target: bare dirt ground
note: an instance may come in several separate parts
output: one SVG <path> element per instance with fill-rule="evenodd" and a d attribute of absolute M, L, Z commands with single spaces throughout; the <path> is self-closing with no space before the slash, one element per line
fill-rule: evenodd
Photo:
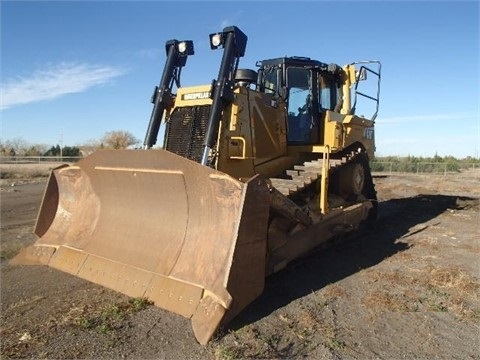
<path fill-rule="evenodd" d="M 155 307 L 142 299 L 132 299 L 56 270 L 41 266 L 10 266 L 7 261 L 23 246 L 33 243 L 32 230 L 46 180 L 1 180 L 1 358 L 96 359 L 206 359 L 262 358 L 363 359 L 480 359 L 480 243 L 479 217 L 480 173 L 469 172 L 445 177 L 410 175 L 374 176 L 379 199 L 379 221 L 375 232 L 346 240 L 293 263 L 283 271 L 268 278 L 264 293 L 223 330 L 206 347 L 196 343 L 188 320 Z"/>

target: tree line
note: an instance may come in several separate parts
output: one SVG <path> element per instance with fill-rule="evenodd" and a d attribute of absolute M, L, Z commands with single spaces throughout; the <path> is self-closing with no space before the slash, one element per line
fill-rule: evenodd
<path fill-rule="evenodd" d="M 99 140 L 91 140 L 83 145 L 67 146 L 62 147 L 58 144 L 51 146 L 43 144 L 31 144 L 21 138 L 3 141 L 0 138 L 0 156 L 60 156 L 71 157 L 84 156 L 82 149 L 87 149 L 90 153 L 98 149 L 123 149 L 139 147 L 141 146 L 140 140 L 128 131 L 120 130 L 106 132 Z M 469 156 L 465 158 L 457 158 L 453 156 L 440 156 L 436 154 L 432 157 L 426 157 L 409 155 L 404 157 L 394 156 L 377 156 L 370 160 L 380 169 L 385 166 L 380 163 L 394 163 L 409 169 L 415 169 L 415 164 L 422 163 L 442 163 L 451 164 L 452 168 L 456 168 L 463 164 L 480 164 L 480 159 Z"/>
<path fill-rule="evenodd" d="M 436 153 L 433 157 L 411 156 L 400 157 L 396 156 L 375 157 L 371 162 L 371 170 L 380 172 L 385 171 L 405 172 L 412 173 L 416 172 L 431 173 L 440 171 L 457 172 L 474 167 L 480 167 L 480 159 L 474 157 L 468 156 L 464 158 L 457 158 L 453 156 L 440 156 Z"/>
<path fill-rule="evenodd" d="M 441 157 L 437 153 L 432 157 L 427 157 L 410 155 L 406 156 L 376 156 L 370 160 L 377 162 L 396 162 L 415 163 L 419 162 L 424 163 L 440 163 L 455 162 L 476 163 L 480 163 L 480 159 L 475 157 L 469 156 L 463 158 L 459 158 L 449 155 Z"/>
<path fill-rule="evenodd" d="M 88 153 L 98 149 L 126 149 L 136 145 L 140 145 L 140 141 L 130 132 L 122 130 L 108 131 L 99 140 L 90 140 L 87 144 L 72 146 L 61 146 L 58 144 L 51 146 L 43 144 L 32 144 L 22 138 L 17 138 L 4 141 L 0 140 L 0 156 L 53 156 L 76 157 L 84 155 L 82 150 L 88 149 Z"/>

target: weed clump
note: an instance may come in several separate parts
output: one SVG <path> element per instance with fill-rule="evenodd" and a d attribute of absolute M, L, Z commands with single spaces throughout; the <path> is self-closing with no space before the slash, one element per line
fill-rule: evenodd
<path fill-rule="evenodd" d="M 86 329 L 94 329 L 98 332 L 104 334 L 108 333 L 121 326 L 121 322 L 131 315 L 143 310 L 153 303 L 146 298 L 134 298 L 123 302 L 110 304 L 89 314 L 83 314 L 75 319 L 75 324 L 80 327 Z"/>

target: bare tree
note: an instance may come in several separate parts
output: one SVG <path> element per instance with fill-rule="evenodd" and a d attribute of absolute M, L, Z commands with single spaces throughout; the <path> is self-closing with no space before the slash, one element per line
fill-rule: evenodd
<path fill-rule="evenodd" d="M 5 143 L 3 146 L 6 150 L 7 148 L 10 155 L 14 155 L 25 156 L 27 150 L 30 145 L 23 138 L 17 137 L 16 138 L 9 140 L 5 141 Z"/>
<path fill-rule="evenodd" d="M 37 143 L 33 145 L 38 151 L 39 155 L 43 155 L 44 153 L 48 151 L 48 145 L 40 143 Z"/>
<path fill-rule="evenodd" d="M 103 147 L 107 148 L 120 149 L 125 149 L 140 142 L 134 135 L 127 131 L 119 130 L 115 130 L 117 131 L 112 131 L 108 132 L 103 136 L 101 140 Z"/>

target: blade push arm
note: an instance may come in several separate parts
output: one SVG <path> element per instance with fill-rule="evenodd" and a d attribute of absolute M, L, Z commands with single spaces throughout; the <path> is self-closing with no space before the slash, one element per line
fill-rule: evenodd
<path fill-rule="evenodd" d="M 216 138 L 221 117 L 226 104 L 231 103 L 234 97 L 233 92 L 234 77 L 238 64 L 239 58 L 244 56 L 247 41 L 247 37 L 238 27 L 233 26 L 224 28 L 222 32 L 210 35 L 211 48 L 216 49 L 222 46 L 224 51 L 220 68 L 217 80 L 214 80 L 212 86 L 212 95 L 213 99 L 212 108 L 209 116 L 207 129 L 204 141 L 204 150 L 201 163 L 203 165 L 208 165 L 210 152 L 214 145 Z"/>
<path fill-rule="evenodd" d="M 161 122 L 165 109 L 173 104 L 173 100 L 172 93 L 172 89 L 174 81 L 179 88 L 179 78 L 181 69 L 186 63 L 187 57 L 194 54 L 193 41 L 179 41 L 174 39 L 166 42 L 166 48 L 167 58 L 159 86 L 155 87 L 154 93 L 152 97 L 152 102 L 154 105 L 151 116 L 144 143 L 145 150 L 156 144 Z"/>

